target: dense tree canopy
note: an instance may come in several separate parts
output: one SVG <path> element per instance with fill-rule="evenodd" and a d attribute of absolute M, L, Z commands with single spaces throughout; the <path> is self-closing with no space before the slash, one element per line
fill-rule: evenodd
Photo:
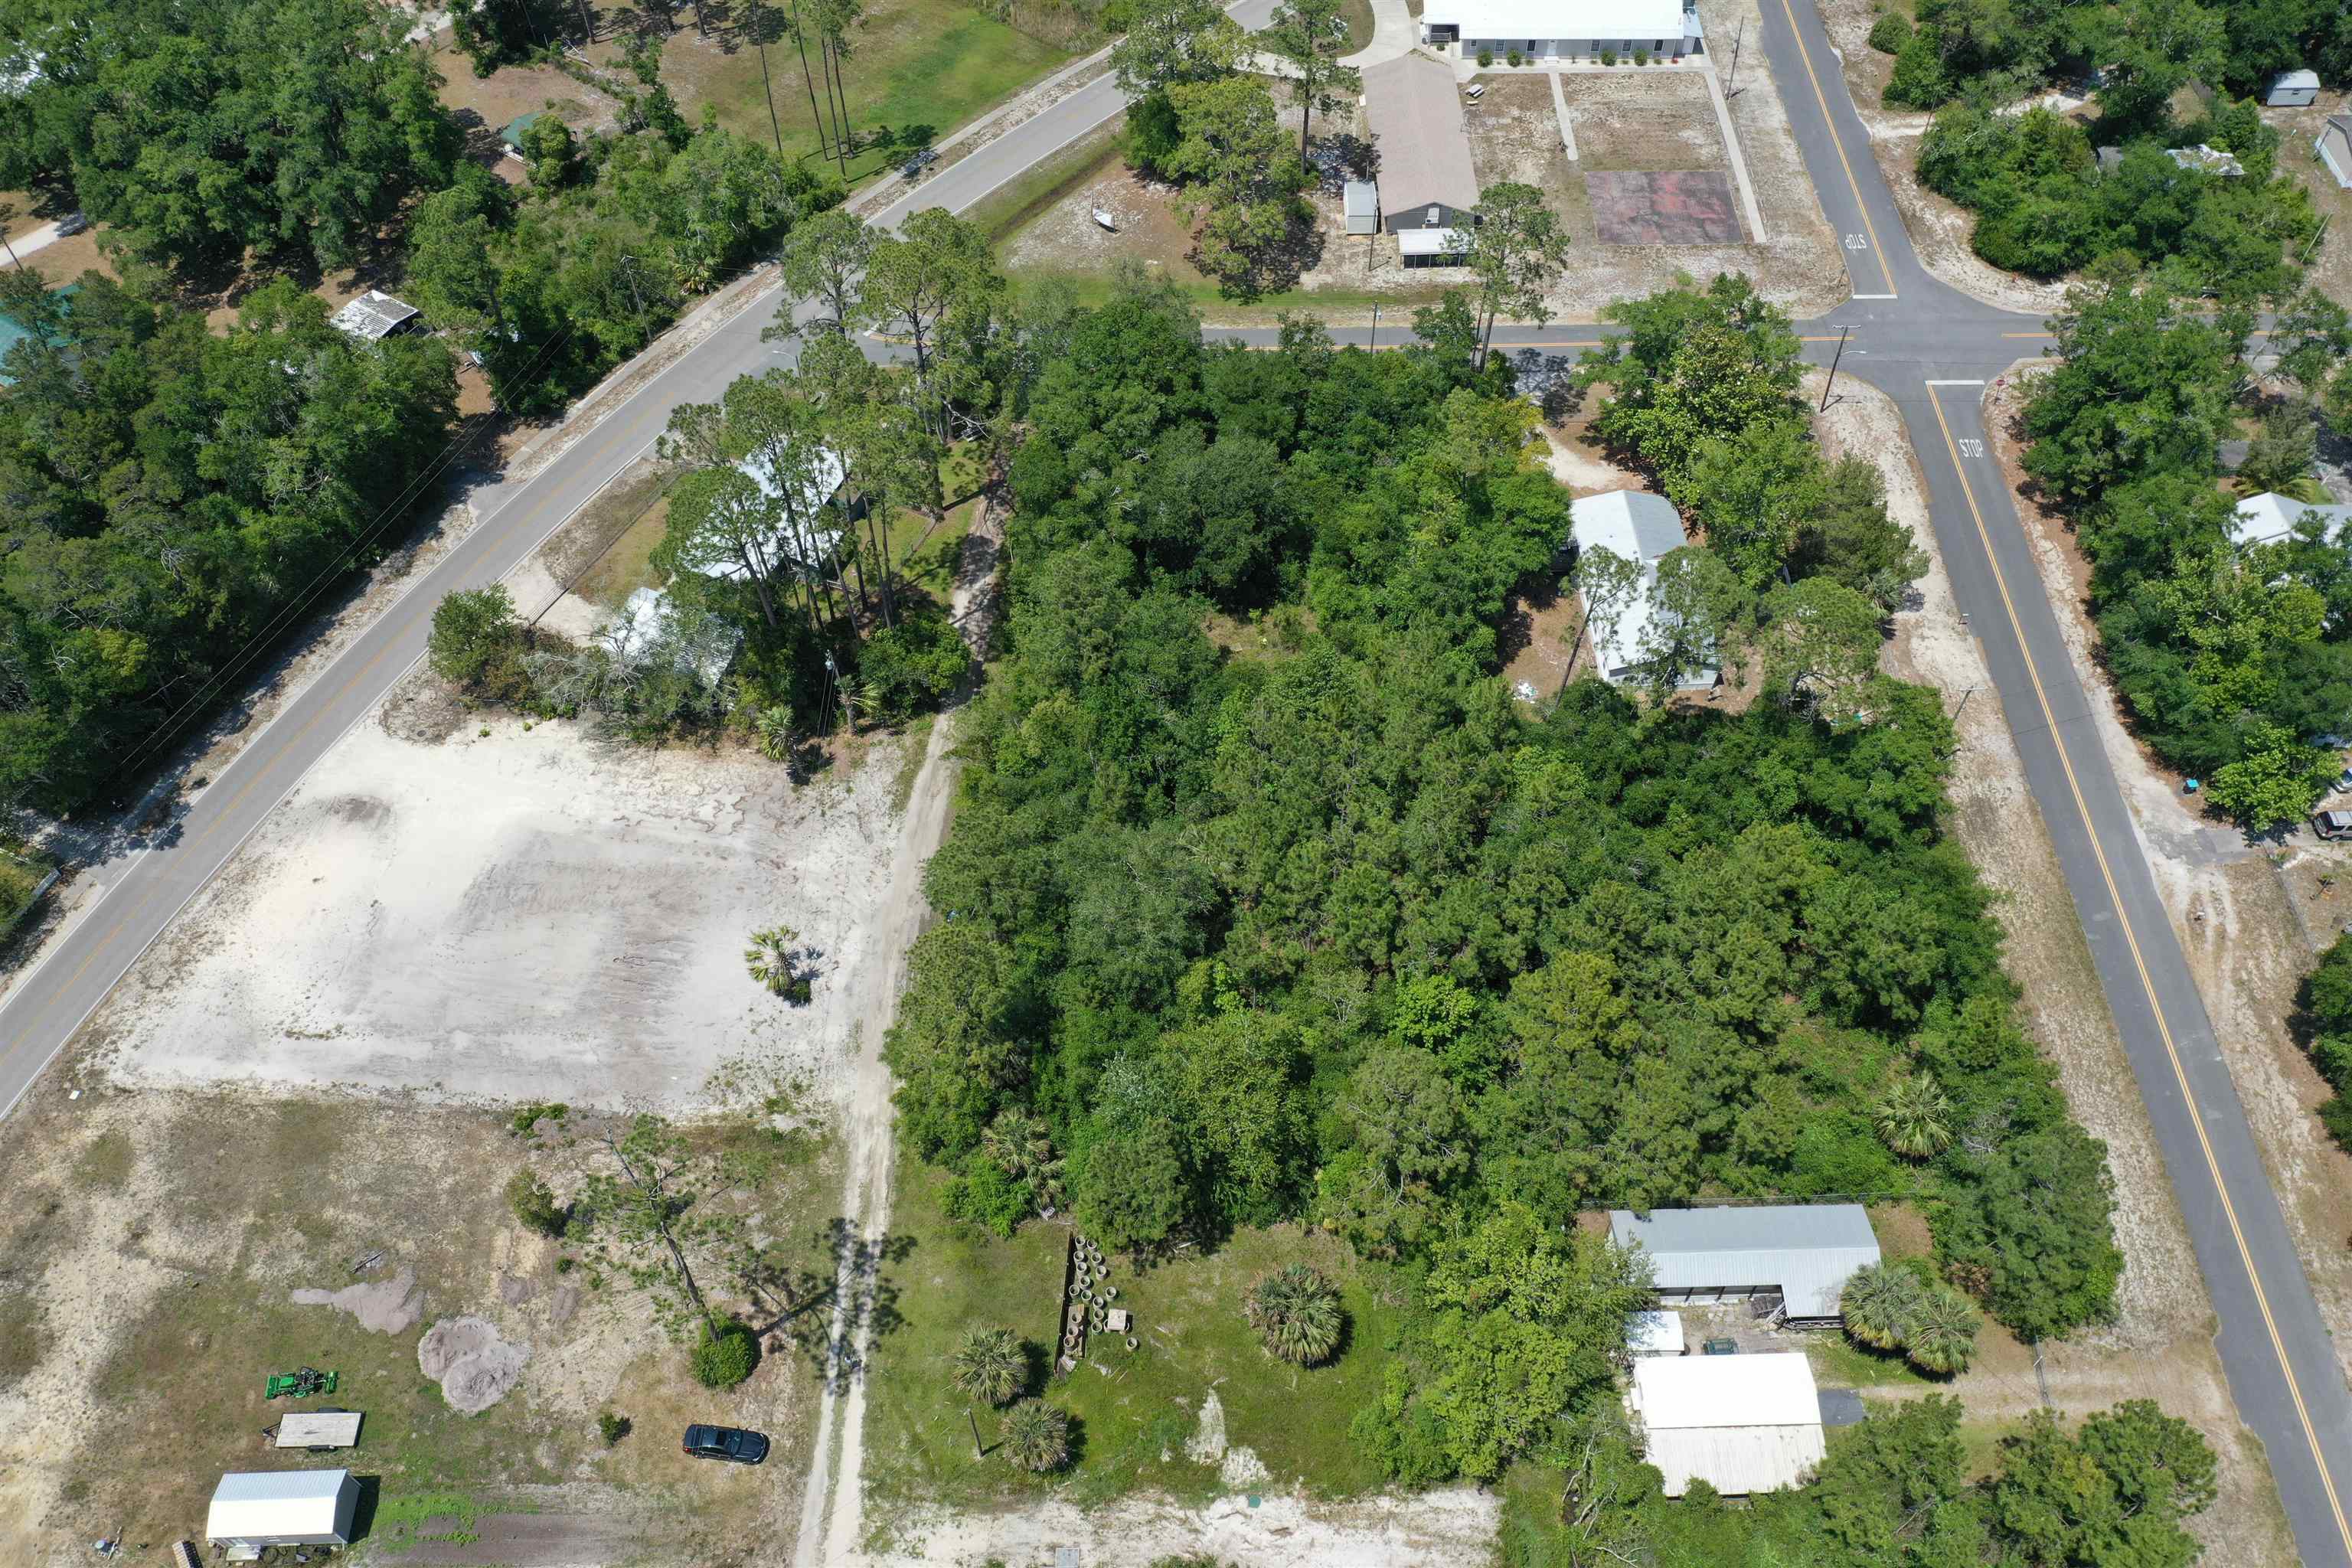
<path fill-rule="evenodd" d="M 1725 1194 L 1932 1193 L 1945 1265 L 2013 1322 L 2053 1334 L 2105 1312 L 2116 1268 L 2101 1150 L 2069 1121 L 2052 1073 L 2015 1026 L 1982 889 L 1935 824 L 1952 735 L 1934 693 L 1867 676 L 1866 720 L 1829 724 L 1805 703 L 1763 702 L 1746 714 L 1642 708 L 1591 680 L 1533 716 L 1496 681 L 1496 624 L 1513 584 L 1556 570 L 1568 499 L 1529 449 L 1533 411 L 1477 362 L 1467 305 L 1426 325 L 1455 346 L 1368 356 L 1295 324 L 1276 353 L 1209 346 L 1172 294 L 1134 283 L 1063 326 L 1029 402 L 1034 431 L 1013 462 L 1010 648 L 960 734 L 968 760 L 954 831 L 928 870 L 929 897 L 954 916 L 918 942 L 907 1004 L 888 1043 L 907 1139 L 922 1156 L 976 1173 L 999 1117 L 1037 1115 L 1068 1159 L 1071 1198 L 1090 1235 L 1129 1247 L 1304 1215 L 1373 1256 L 1434 1269 L 1414 1353 L 1423 1370 L 1367 1418 L 1366 1437 L 1401 1476 L 1493 1475 L 1537 1436 L 1511 1400 L 1572 1405 L 1590 1379 L 1564 1321 L 1536 1361 L 1475 1371 L 1452 1336 L 1447 1269 L 1493 1273 L 1503 1250 L 1596 1284 L 1613 1266 L 1556 1232 L 1578 1208 Z M 1959 1136 L 1930 1159 L 1897 1158 L 1871 1116 L 1889 1083 L 1926 1073 L 1943 1087 Z M 1234 658 L 1203 633 L 1212 614 L 1262 616 L 1271 652 Z"/>
<path fill-rule="evenodd" d="M 0 121 L 0 185 L 59 187 L 97 220 L 119 229 L 136 249 L 181 263 L 237 261 L 247 248 L 341 267 L 357 260 L 371 234 L 409 195 L 446 185 L 461 151 L 462 132 L 435 98 L 438 79 L 426 49 L 404 43 L 408 15 L 368 0 L 121 0 L 93 7 L 72 0 L 10 0 L 0 11 L 0 36 L 24 58 L 37 58 L 37 72 Z"/>
<path fill-rule="evenodd" d="M 2111 674 L 2142 735 L 2176 766 L 2213 782 L 2215 803 L 2257 826 L 2296 817 L 2315 801 L 2335 769 L 2315 738 L 2352 731 L 2352 573 L 2314 521 L 2283 542 L 2239 550 L 2229 542 L 2235 499 L 2214 485 L 2220 443 L 2233 428 L 2249 380 L 2243 357 L 2251 321 L 2239 312 L 2210 315 L 2200 300 L 2177 299 L 2158 285 L 2124 274 L 2075 289 L 2053 321 L 2061 363 L 2036 382 L 2024 416 L 2026 471 L 2073 517 L 2092 567 L 2091 594 Z M 2326 351 L 2310 374 L 2322 381 L 2346 340 L 2342 313 L 2299 304 L 2284 318 Z M 2284 413 L 2309 427 L 2308 406 L 2290 399 Z"/>
<path fill-rule="evenodd" d="M 213 336 L 200 314 L 165 310 L 92 272 L 69 294 L 39 292 L 38 279 L 19 271 L 7 310 L 35 330 L 6 359 L 15 384 L 0 400 L 0 494 L 5 495 L 0 595 L 0 795 L 54 807 L 73 806 L 205 704 L 197 700 L 227 660 L 282 628 L 276 616 L 325 574 L 351 563 L 413 501 L 455 419 L 456 383 L 451 356 L 438 342 L 412 336 L 365 345 L 330 326 L 323 303 L 282 281 L 248 295 L 230 332 Z"/>

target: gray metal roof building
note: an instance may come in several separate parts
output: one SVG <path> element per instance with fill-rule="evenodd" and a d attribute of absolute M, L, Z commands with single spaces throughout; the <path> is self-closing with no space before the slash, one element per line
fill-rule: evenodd
<path fill-rule="evenodd" d="M 1667 1304 L 1737 1301 L 1779 1290 L 1788 1317 L 1796 1320 L 1838 1319 L 1842 1287 L 1857 1268 L 1880 1261 L 1881 1254 L 1865 1211 L 1854 1204 L 1652 1209 L 1645 1215 L 1624 1210 L 1611 1210 L 1611 1237 L 1621 1245 L 1639 1244 L 1652 1257 L 1659 1295 Z"/>
<path fill-rule="evenodd" d="M 1425 55 L 1409 54 L 1362 71 L 1366 123 L 1380 157 L 1376 178 L 1381 221 L 1388 231 L 1452 232 L 1462 244 L 1480 197 L 1453 68 Z"/>

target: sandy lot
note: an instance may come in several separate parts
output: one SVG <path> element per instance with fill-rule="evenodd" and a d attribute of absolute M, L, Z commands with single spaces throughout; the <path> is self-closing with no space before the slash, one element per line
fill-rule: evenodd
<path fill-rule="evenodd" d="M 129 1092 L 99 1089 L 76 1100 L 47 1095 L 20 1110 L 0 1152 L 0 1182 L 11 1196 L 0 1231 L 0 1562 L 52 1568 L 89 1561 L 90 1541 L 116 1533 L 152 1563 L 171 1540 L 201 1537 L 205 1500 L 221 1471 L 348 1463 L 381 1486 L 376 1561 L 457 1561 L 541 1568 L 595 1563 L 736 1563 L 792 1533 L 799 1499 L 775 1474 L 688 1461 L 675 1434 L 688 1419 L 732 1421 L 770 1431 L 782 1475 L 804 1463 L 819 1383 L 813 1362 L 780 1336 L 751 1381 L 722 1394 L 700 1389 L 626 1289 L 588 1289 L 559 1245 L 517 1226 L 500 1193 L 528 1154 L 501 1116 L 445 1107 L 266 1100 L 239 1089 Z M 530 1352 L 513 1390 L 480 1415 L 461 1415 L 419 1372 L 418 1345 L 436 1321 L 475 1315 Z M 782 1238 L 816 1262 L 838 1165 L 821 1140 L 768 1179 Z M 291 1407 L 364 1410 L 360 1447 L 340 1461 L 272 1448 L 261 1433 Z M 265 1403 L 263 1376 L 307 1363 L 339 1372 L 332 1398 Z M 426 1543 L 414 1559 L 385 1549 L 435 1514 L 467 1520 L 487 1551 Z M 610 1408 L 635 1427 L 616 1447 L 599 1441 L 594 1415 Z M 359 1316 L 366 1292 L 407 1302 L 407 1310 Z"/>
<path fill-rule="evenodd" d="M 846 978 L 869 956 L 863 933 L 886 882 L 896 745 L 881 746 L 851 775 L 794 791 L 781 767 L 747 752 L 643 751 L 598 743 L 574 725 L 497 719 L 440 740 L 414 727 L 427 676 L 417 674 L 328 755 L 118 989 L 90 1026 L 120 1082 L 146 1085 L 221 1082 L 416 1090 L 454 1098 L 540 1099 L 601 1106 L 694 1104 L 715 1069 L 748 1058 L 812 1071 L 844 1059 L 857 1037 Z M 751 931 L 782 921 L 814 951 L 815 998 L 803 1009 L 775 1000 L 746 977 L 740 952 Z"/>
<path fill-rule="evenodd" d="M 974 1568 L 991 1561 L 1023 1568 L 1050 1563 L 1055 1548 L 1076 1547 L 1086 1563 L 1140 1564 L 1162 1557 L 1298 1568 L 1480 1568 L 1491 1561 L 1500 1504 L 1492 1493 L 1461 1489 L 1349 1504 L 1327 1504 L 1288 1496 L 1265 1495 L 1255 1509 L 1245 1496 L 1230 1496 L 1199 1509 L 1144 1500 L 1086 1510 L 1062 1501 L 1001 1514 L 975 1516 L 943 1521 L 911 1536 L 912 1544 L 868 1558 L 879 1568 L 912 1568 L 924 1564 Z"/>
<path fill-rule="evenodd" d="M 2126 1260 L 2115 1321 L 2042 1348 L 2050 1403 L 2072 1414 L 2104 1408 L 2125 1398 L 2151 1397 L 2200 1426 L 2221 1458 L 2221 1500 L 2196 1526 L 2210 1564 L 2255 1566 L 2293 1560 L 2293 1549 L 2259 1446 L 2240 1425 L 2212 1344 L 2213 1315 L 2145 1111 L 2106 1008 L 2058 864 L 2023 779 L 2021 762 L 1976 642 L 1958 616 L 1927 517 L 1923 483 L 1892 403 L 1865 384 L 1854 383 L 1816 424 L 1827 455 L 1868 458 L 1885 479 L 1891 510 L 1932 557 L 1918 608 L 1900 613 L 1884 660 L 1891 673 L 1937 687 L 1959 715 L 1948 826 L 2000 899 L 1994 910 L 2008 937 L 2005 965 L 2022 991 L 2026 1026 L 2057 1067 L 2074 1115 L 2106 1145 L 2118 1203 L 2114 1225 Z M 2027 1349 L 1991 1331 L 1977 1367 L 1951 1384 L 1975 1422 L 2020 1417 L 2043 1399 Z"/>

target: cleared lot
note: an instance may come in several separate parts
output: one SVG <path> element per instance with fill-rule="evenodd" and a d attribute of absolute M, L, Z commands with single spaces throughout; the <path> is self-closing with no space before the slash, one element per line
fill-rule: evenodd
<path fill-rule="evenodd" d="M 805 1073 L 841 1061 L 856 1037 L 849 980 L 886 882 L 898 745 L 881 745 L 852 773 L 794 791 L 782 768 L 747 752 L 643 751 L 599 743 L 571 723 L 479 722 L 445 708 L 426 677 L 415 676 L 331 752 L 128 976 L 91 1026 L 120 1081 L 156 1086 L 237 1081 L 289 1086 L 336 1086 L 603 1106 L 698 1103 L 714 1069 L 748 1058 Z M 751 931 L 780 922 L 798 930 L 816 975 L 811 1005 L 791 1007 L 748 979 L 740 952 Z"/>

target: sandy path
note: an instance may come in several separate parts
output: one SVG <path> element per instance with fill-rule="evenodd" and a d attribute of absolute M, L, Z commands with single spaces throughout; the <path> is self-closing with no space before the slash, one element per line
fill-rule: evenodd
<path fill-rule="evenodd" d="M 892 1079 L 880 1053 L 906 977 L 907 953 L 931 917 L 921 889 L 924 868 L 945 837 L 955 771 L 950 760 L 955 714 L 951 709 L 934 725 L 900 827 L 887 894 L 873 923 L 877 962 L 866 967 L 857 1001 L 862 1027 L 843 1125 L 848 1148 L 842 1213 L 856 1217 L 856 1239 L 840 1256 L 825 1385 L 794 1554 L 796 1568 L 850 1562 L 862 1537 L 864 1372 L 872 1323 L 869 1310 L 889 1220 L 894 1146 Z M 952 598 L 953 612 L 974 649 L 985 648 L 995 605 L 1003 524 L 997 501 L 986 504 L 967 538 Z"/>

